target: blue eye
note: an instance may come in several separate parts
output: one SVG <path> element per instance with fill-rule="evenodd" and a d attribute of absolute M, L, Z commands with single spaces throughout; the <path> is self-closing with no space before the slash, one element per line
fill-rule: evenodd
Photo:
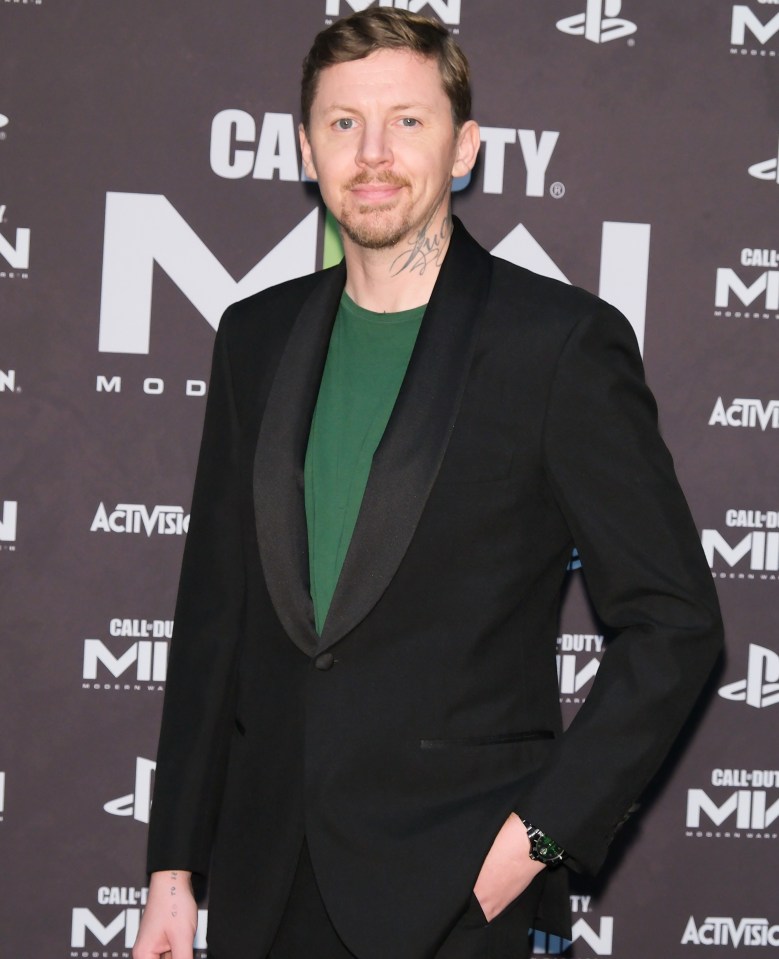
<path fill-rule="evenodd" d="M 401 122 L 404 127 L 411 128 L 415 127 L 420 122 L 416 118 L 410 117 L 404 117 Z"/>
<path fill-rule="evenodd" d="M 354 121 L 352 118 L 341 118 L 336 121 L 336 127 L 341 130 L 348 130 L 353 127 Z"/>

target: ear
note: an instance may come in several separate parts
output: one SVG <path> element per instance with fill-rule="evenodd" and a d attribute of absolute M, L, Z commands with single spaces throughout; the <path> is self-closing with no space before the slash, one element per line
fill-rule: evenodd
<path fill-rule="evenodd" d="M 311 147 L 307 134 L 301 122 L 298 129 L 300 146 L 304 169 L 306 174 L 310 179 L 315 181 L 318 179 L 313 159 Z"/>
<path fill-rule="evenodd" d="M 455 159 L 452 169 L 452 177 L 461 177 L 470 172 L 476 161 L 481 142 L 478 124 L 472 120 L 468 120 L 463 125 L 458 133 L 455 151 Z"/>

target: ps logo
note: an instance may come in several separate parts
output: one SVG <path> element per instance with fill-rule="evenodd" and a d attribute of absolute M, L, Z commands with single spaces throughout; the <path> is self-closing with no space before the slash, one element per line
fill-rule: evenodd
<path fill-rule="evenodd" d="M 779 184 L 779 150 L 776 156 L 761 162 L 756 163 L 749 167 L 748 171 L 750 175 L 756 178 L 775 182 Z"/>
<path fill-rule="evenodd" d="M 586 0 L 585 12 L 562 19 L 556 23 L 557 29 L 570 35 L 581 36 L 594 43 L 598 44 L 628 36 L 636 32 L 637 24 L 618 16 L 621 10 L 622 0 Z"/>
<path fill-rule="evenodd" d="M 762 708 L 779 703 L 779 656 L 772 650 L 750 643 L 746 679 L 740 680 L 722 687 L 718 692 L 721 697 L 734 701 L 739 701 L 756 708 Z"/>

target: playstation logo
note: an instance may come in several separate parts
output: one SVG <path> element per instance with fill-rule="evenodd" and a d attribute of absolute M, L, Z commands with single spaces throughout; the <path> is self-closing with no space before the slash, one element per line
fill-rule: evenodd
<path fill-rule="evenodd" d="M 570 35 L 581 36 L 590 41 L 598 44 L 626 37 L 636 32 L 637 24 L 618 16 L 621 10 L 622 0 L 586 0 L 586 11 L 560 20 L 556 24 L 557 29 Z"/>
<path fill-rule="evenodd" d="M 135 788 L 134 792 L 109 801 L 103 805 L 104 811 L 110 814 L 120 816 L 131 816 L 139 822 L 148 823 L 150 814 L 153 775 L 156 768 L 156 762 L 137 756 L 136 761 Z"/>
<path fill-rule="evenodd" d="M 769 180 L 779 184 L 779 148 L 775 157 L 755 164 L 749 167 L 748 171 L 750 175 L 759 179 Z"/>
<path fill-rule="evenodd" d="M 779 655 L 772 650 L 750 643 L 746 678 L 722 687 L 719 691 L 719 695 L 732 701 L 743 702 L 755 708 L 762 708 L 779 703 Z"/>

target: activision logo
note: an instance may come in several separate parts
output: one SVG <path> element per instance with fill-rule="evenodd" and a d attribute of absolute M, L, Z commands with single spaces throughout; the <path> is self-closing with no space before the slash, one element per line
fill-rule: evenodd
<path fill-rule="evenodd" d="M 768 790 L 779 791 L 779 769 L 757 769 L 717 768 L 712 771 L 711 784 L 719 789 L 730 787 L 731 791 L 723 797 L 719 792 L 715 800 L 704 790 L 700 788 L 688 789 L 686 816 L 686 837 L 705 838 L 737 838 L 778 839 L 779 834 L 768 829 L 779 816 L 779 797 L 770 802 Z M 702 816 L 712 825 L 702 827 Z"/>
<path fill-rule="evenodd" d="M 413 13 L 423 12 L 427 15 L 436 14 L 446 25 L 459 25 L 461 17 L 461 0 L 379 0 L 378 6 L 407 10 Z M 331 18 L 341 16 L 342 6 L 341 0 L 326 0 L 326 17 Z M 348 7 L 354 12 L 365 10 L 375 2 L 375 0 L 345 0 L 344 7 Z"/>
<path fill-rule="evenodd" d="M 749 7 L 743 4 L 736 4 L 733 8 L 730 39 L 731 46 L 730 53 L 743 55 L 776 57 L 776 49 L 765 50 L 765 46 L 779 31 L 779 12 L 769 17 L 766 23 Z M 747 45 L 747 30 L 749 33 L 751 46 Z M 758 0 L 763 4 L 765 0 Z M 761 46 L 755 46 L 755 42 Z"/>
<path fill-rule="evenodd" d="M 142 912 L 141 907 L 147 903 L 148 888 L 100 886 L 97 893 L 97 910 L 80 906 L 72 909 L 70 949 L 86 950 L 78 953 L 71 952 L 70 957 L 95 957 L 101 959 L 112 957 L 128 957 L 137 936 Z M 207 928 L 207 910 L 198 910 L 198 921 L 194 944 L 195 956 L 199 959 L 205 956 Z M 101 908 L 110 905 L 121 905 L 127 907 L 115 912 Z"/>
<path fill-rule="evenodd" d="M 537 930 L 533 930 L 533 955 L 557 956 L 567 952 L 573 942 L 580 940 L 583 945 L 589 948 L 592 956 L 611 956 L 613 951 L 614 920 L 613 916 L 601 916 L 596 929 L 591 920 L 586 920 L 580 917 L 575 919 L 572 928 L 572 939 L 569 940 Z M 572 913 L 591 913 L 591 896 L 575 895 L 570 897 Z M 577 955 L 583 954 L 577 951 Z"/>
<path fill-rule="evenodd" d="M 779 150 L 778 148 L 777 155 L 767 160 L 762 161 L 752 165 L 748 169 L 749 174 L 754 177 L 759 179 L 766 180 L 779 184 Z M 779 20 L 779 13 L 777 17 Z"/>
<path fill-rule="evenodd" d="M 622 6 L 622 0 L 586 0 L 586 8 L 584 12 L 559 20 L 556 25 L 557 29 L 565 33 L 583 37 L 592 42 L 599 44 L 629 36 L 636 32 L 638 26 L 631 21 L 618 17 Z"/>
<path fill-rule="evenodd" d="M 583 703 L 587 690 L 583 689 L 592 681 L 600 665 L 600 655 L 593 655 L 582 664 L 582 654 L 601 654 L 605 637 L 601 635 L 563 633 L 557 639 L 558 654 L 556 658 L 561 703 Z"/>
<path fill-rule="evenodd" d="M 736 398 L 726 407 L 723 402 L 722 397 L 718 397 L 708 422 L 710 426 L 717 425 L 731 427 L 754 428 L 759 427 L 763 432 L 768 428 L 779 429 L 779 400 L 770 400 L 766 402 L 753 398 Z"/>
<path fill-rule="evenodd" d="M 13 242 L 0 233 L 0 278 L 18 278 L 27 279 L 30 262 L 30 229 L 20 227 L 16 229 Z M 0 204 L 0 224 L 4 223 L 7 204 Z M 3 259 L 10 269 L 3 268 Z"/>
<path fill-rule="evenodd" d="M 776 580 L 779 569 L 779 511 L 771 510 L 765 511 L 746 509 L 727 509 L 725 516 L 725 525 L 730 528 L 751 529 L 736 543 L 731 545 L 718 529 L 702 529 L 701 534 L 702 547 L 714 575 L 722 578 Z M 730 571 L 717 571 L 718 560 L 724 562 Z M 740 564 L 743 568 L 737 572 L 732 571 Z"/>
<path fill-rule="evenodd" d="M 130 816 L 139 822 L 148 823 L 151 806 L 152 784 L 154 772 L 156 768 L 156 762 L 140 757 L 136 757 L 136 764 L 134 792 L 116 798 L 105 803 L 103 807 L 104 811 L 110 814 L 118 816 Z"/>
<path fill-rule="evenodd" d="M 694 917 L 690 916 L 681 939 L 683 945 L 691 944 L 705 946 L 722 946 L 731 947 L 734 952 L 740 947 L 755 947 L 779 946 L 779 924 L 771 925 L 766 918 L 742 918 L 737 920 L 731 917 L 708 917 L 697 924 Z"/>
<path fill-rule="evenodd" d="M 764 708 L 779 703 L 779 655 L 770 649 L 750 643 L 746 678 L 726 685 L 719 689 L 719 696 L 732 701 L 743 702 L 755 708 Z"/>
<path fill-rule="evenodd" d="M 0 550 L 5 549 L 9 551 L 15 551 L 15 545 L 17 534 L 17 501 L 9 501 L 5 500 L 2 505 L 2 514 L 0 517 Z"/>
<path fill-rule="evenodd" d="M 110 515 L 101 501 L 90 528 L 92 532 L 98 531 L 134 534 L 145 532 L 148 538 L 154 533 L 162 535 L 184 535 L 188 530 L 190 516 L 186 514 L 181 506 L 155 506 L 150 510 L 143 504 L 118 504 Z"/>

